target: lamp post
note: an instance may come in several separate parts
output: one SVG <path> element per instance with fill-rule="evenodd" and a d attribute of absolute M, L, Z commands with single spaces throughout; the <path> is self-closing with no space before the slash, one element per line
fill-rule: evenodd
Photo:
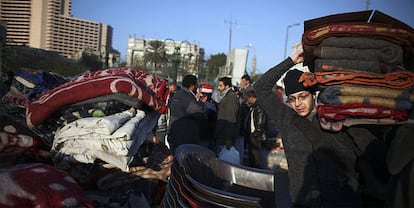
<path fill-rule="evenodd" d="M 180 53 L 182 48 L 185 49 L 182 51 L 183 55 L 182 53 L 182 58 L 184 58 L 184 60 L 182 64 L 182 69 L 187 70 L 188 68 L 188 66 L 191 61 L 192 54 L 191 51 L 191 43 L 189 41 L 185 40 L 184 40 L 180 42 Z M 182 47 L 183 44 L 188 45 L 188 50 L 187 47 Z M 188 60 L 185 59 L 187 59 L 186 57 L 188 56 Z M 181 56 L 180 57 L 181 59 Z"/>
<path fill-rule="evenodd" d="M 284 58 L 283 56 L 284 60 L 286 58 L 286 54 L 288 41 L 288 33 L 290 28 L 294 26 L 299 26 L 300 24 L 301 23 L 296 23 L 294 24 L 288 25 L 286 29 L 285 45 L 284 52 Z"/>
<path fill-rule="evenodd" d="M 168 41 L 172 41 L 173 43 L 174 50 L 172 55 L 172 59 L 174 71 L 173 80 L 176 84 L 177 83 L 179 72 L 179 68 L 181 61 L 181 49 L 183 44 L 188 44 L 190 53 L 191 51 L 191 43 L 185 40 L 180 42 L 179 41 L 179 45 L 176 45 L 177 42 L 170 38 L 166 38 L 164 42 Z M 190 58 L 191 60 L 191 55 Z"/>

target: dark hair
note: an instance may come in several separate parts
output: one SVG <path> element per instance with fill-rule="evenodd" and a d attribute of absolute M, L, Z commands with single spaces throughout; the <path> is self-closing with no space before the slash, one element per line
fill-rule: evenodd
<path fill-rule="evenodd" d="M 245 92 L 245 96 L 248 98 L 253 97 L 257 97 L 255 90 L 249 90 Z"/>
<path fill-rule="evenodd" d="M 187 75 L 183 78 L 182 85 L 183 87 L 188 88 L 192 85 L 197 86 L 197 77 L 193 75 Z"/>
<path fill-rule="evenodd" d="M 231 87 L 232 85 L 231 78 L 227 77 L 222 77 L 218 80 L 221 81 L 222 81 L 224 85 L 229 86 Z"/>
<path fill-rule="evenodd" d="M 241 78 L 242 79 L 248 80 L 250 83 L 251 79 L 250 76 L 248 74 L 244 74 Z"/>

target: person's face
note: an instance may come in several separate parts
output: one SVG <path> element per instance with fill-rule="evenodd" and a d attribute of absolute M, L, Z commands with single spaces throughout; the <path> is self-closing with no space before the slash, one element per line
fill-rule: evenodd
<path fill-rule="evenodd" d="M 243 89 L 249 84 L 249 81 L 245 79 L 242 78 L 240 82 L 240 88 Z"/>
<path fill-rule="evenodd" d="M 227 89 L 226 85 L 223 85 L 225 84 L 221 81 L 219 81 L 218 86 L 219 87 L 217 87 L 220 92 L 222 92 L 226 89 Z"/>
<path fill-rule="evenodd" d="M 314 95 L 308 91 L 302 91 L 288 95 L 287 101 L 291 108 L 300 116 L 305 117 L 309 115 L 313 110 L 315 106 L 314 99 L 315 99 L 315 95 Z"/>
<path fill-rule="evenodd" d="M 169 88 L 169 92 L 171 93 L 175 93 L 175 92 L 177 89 L 176 85 L 169 85 L 168 88 Z"/>
<path fill-rule="evenodd" d="M 190 90 L 195 94 L 197 94 L 198 84 L 198 82 L 196 82 L 195 85 L 192 85 L 191 83 L 189 90 Z"/>
<path fill-rule="evenodd" d="M 256 97 L 248 97 L 247 99 L 247 103 L 248 107 L 251 107 L 256 101 Z"/>

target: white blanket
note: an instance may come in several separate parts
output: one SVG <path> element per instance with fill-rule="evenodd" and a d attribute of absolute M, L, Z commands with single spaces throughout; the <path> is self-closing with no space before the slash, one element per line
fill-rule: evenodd
<path fill-rule="evenodd" d="M 152 112 L 148 114 L 140 110 L 131 109 L 131 110 L 103 117 L 96 117 L 82 118 L 68 124 L 56 131 L 51 153 L 56 166 L 64 169 L 71 162 L 92 163 L 97 159 L 101 159 L 109 164 L 119 168 L 124 171 L 128 171 L 128 165 L 136 154 L 141 144 L 147 139 L 151 139 L 153 135 L 152 131 L 156 124 L 159 116 L 158 112 Z"/>

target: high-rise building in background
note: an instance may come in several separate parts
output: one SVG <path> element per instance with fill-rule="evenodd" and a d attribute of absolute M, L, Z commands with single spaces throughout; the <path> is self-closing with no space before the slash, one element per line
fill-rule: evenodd
<path fill-rule="evenodd" d="M 120 53 L 112 48 L 112 40 L 113 28 L 106 24 L 73 17 L 71 13 L 71 0 L 0 0 L 0 20 L 6 23 L 6 45 L 11 46 L 25 46 L 58 52 L 62 56 L 73 59 L 78 59 L 84 51 L 91 52 L 100 57 L 107 67 L 111 67 L 118 66 L 120 62 Z"/>

